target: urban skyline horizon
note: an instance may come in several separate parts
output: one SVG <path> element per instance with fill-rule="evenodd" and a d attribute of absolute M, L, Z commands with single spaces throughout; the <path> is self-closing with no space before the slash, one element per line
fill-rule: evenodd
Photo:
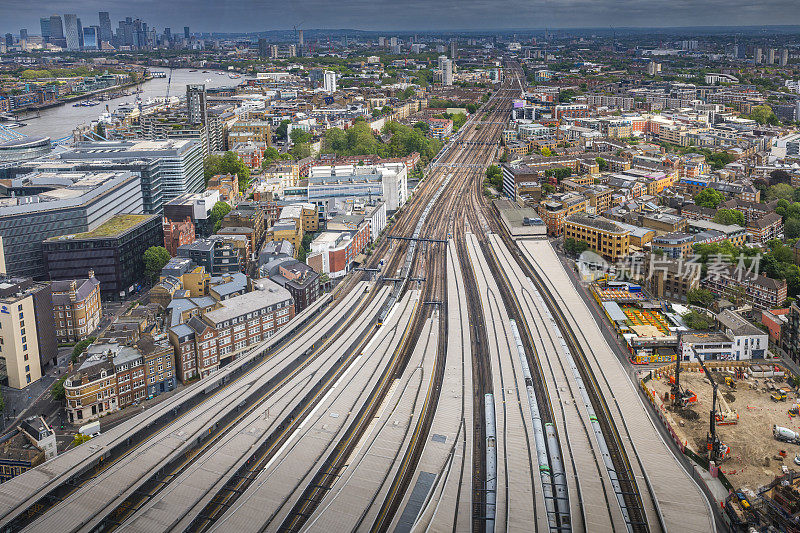
<path fill-rule="evenodd" d="M 149 1 L 130 4 L 94 1 L 87 2 L 64 2 L 57 4 L 58 15 L 73 14 L 94 24 L 99 12 L 110 12 L 112 28 L 127 17 L 139 18 L 162 31 L 166 27 L 177 30 L 189 25 L 195 33 L 243 35 L 277 31 L 290 31 L 295 27 L 310 31 L 332 31 L 418 33 L 542 31 L 546 29 L 575 31 L 630 30 L 702 30 L 715 32 L 721 29 L 753 29 L 782 28 L 800 32 L 800 14 L 791 9 L 781 10 L 781 5 L 792 8 L 790 0 L 774 0 L 758 6 L 756 11 L 743 0 L 721 3 L 714 1 L 700 7 L 683 2 L 643 6 L 636 0 L 608 0 L 598 3 L 585 0 L 572 0 L 555 5 L 546 0 L 538 0 L 532 3 L 506 2 L 507 10 L 517 10 L 513 18 L 515 26 L 507 25 L 508 17 L 498 17 L 496 7 L 479 0 L 456 3 L 448 0 L 432 4 L 418 0 L 398 11 L 397 6 L 382 0 L 366 3 L 359 0 L 352 0 L 334 10 L 327 4 L 309 1 L 271 12 L 270 23 L 257 27 L 259 16 L 252 16 L 265 8 L 277 7 L 265 1 L 247 2 L 233 6 L 220 6 L 204 1 L 193 3 L 190 10 L 179 7 L 187 2 L 179 0 L 167 6 Z M 20 29 L 27 29 L 29 35 L 39 35 L 39 18 L 51 16 L 52 4 L 35 1 L 9 0 L 2 9 L 5 23 L 0 31 L 18 33 Z M 426 10 L 430 14 L 422 19 L 409 15 L 416 10 Z"/>

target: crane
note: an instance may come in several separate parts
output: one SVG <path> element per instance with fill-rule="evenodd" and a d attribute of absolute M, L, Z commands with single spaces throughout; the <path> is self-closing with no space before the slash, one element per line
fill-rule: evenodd
<path fill-rule="evenodd" d="M 718 391 L 718 385 L 711 374 L 705 366 L 702 358 L 698 357 L 697 359 L 710 382 L 713 388 L 712 401 L 712 405 L 710 413 L 709 426 L 709 432 L 707 435 L 707 448 L 709 452 L 709 460 L 718 462 L 728 454 L 729 450 L 728 446 L 723 444 L 720 440 L 716 432 L 717 418 L 717 414 L 716 410 Z"/>
<path fill-rule="evenodd" d="M 171 64 L 170 66 L 167 84 L 166 88 L 165 103 L 166 104 L 170 103 L 169 102 L 169 95 L 171 84 L 171 77 L 173 72 L 173 68 Z"/>
<path fill-rule="evenodd" d="M 678 352 L 676 356 L 676 365 L 671 389 L 673 405 L 677 407 L 684 408 L 690 403 L 693 403 L 697 401 L 696 394 L 690 390 L 682 390 L 680 386 L 680 374 L 681 368 L 680 364 L 682 348 L 682 331 L 678 331 Z"/>

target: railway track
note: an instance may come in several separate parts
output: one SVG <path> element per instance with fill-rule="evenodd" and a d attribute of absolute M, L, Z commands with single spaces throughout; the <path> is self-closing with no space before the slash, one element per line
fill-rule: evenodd
<path fill-rule="evenodd" d="M 415 347 L 432 329 L 437 333 L 429 377 L 414 389 L 420 403 L 403 407 L 413 413 L 403 441 L 386 470 L 384 483 L 374 493 L 357 529 L 383 532 L 394 528 L 420 472 L 420 464 L 430 443 L 448 363 L 448 315 L 452 297 L 448 292 L 448 259 L 445 244 L 390 240 L 385 235 L 376 245 L 363 267 L 382 268 L 386 278 L 399 272 L 404 281 L 392 289 L 392 301 L 399 303 L 409 288 L 420 292 L 419 303 L 411 314 L 398 347 L 385 367 L 376 360 L 362 383 L 350 366 L 375 336 L 374 329 L 348 344 L 346 360 L 326 363 L 312 391 L 286 404 L 284 421 L 259 440 L 247 437 L 255 446 L 229 465 L 214 486 L 173 523 L 178 529 L 192 531 L 225 530 L 242 494 L 249 494 L 281 453 L 290 453 L 310 432 L 302 423 L 325 425 L 313 406 L 345 399 L 338 395 L 326 396 L 335 382 L 348 376 L 349 389 L 363 386 L 362 395 L 346 401 L 351 417 L 336 425 L 336 436 L 320 449 L 313 462 L 298 478 L 290 496 L 253 531 L 297 531 L 319 528 L 320 505 L 338 484 L 342 472 L 357 467 L 348 463 L 371 430 L 370 422 L 391 393 L 392 384 L 415 375 L 421 356 Z M 461 283 L 469 326 L 469 352 L 471 356 L 472 417 L 451 428 L 453 441 L 470 433 L 472 455 L 462 459 L 471 463 L 472 479 L 459 481 L 471 485 L 472 525 L 473 530 L 491 530 L 495 520 L 487 506 L 487 482 L 491 481 L 486 463 L 485 394 L 507 394 L 506 388 L 516 387 L 510 397 L 523 428 L 529 487 L 535 487 L 528 503 L 536 523 L 528 525 L 533 529 L 568 530 L 575 522 L 562 513 L 545 512 L 538 489 L 548 483 L 537 466 L 527 389 L 517 355 L 523 358 L 533 375 L 528 384 L 536 398 L 542 424 L 555 427 L 560 423 L 553 406 L 554 399 L 542 367 L 541 331 L 528 328 L 524 308 L 512 290 L 519 281 L 506 276 L 507 265 L 496 257 L 489 233 L 505 234 L 482 197 L 483 169 L 495 160 L 499 135 L 511 109 L 511 99 L 519 95 L 522 86 L 516 69 L 510 67 L 507 82 L 494 93 L 485 107 L 463 126 L 462 134 L 438 158 L 408 204 L 395 216 L 388 235 L 404 237 L 414 235 L 436 241 L 451 241 L 461 272 Z M 216 453 L 257 417 L 263 398 L 247 405 L 209 439 L 168 467 L 135 482 L 135 490 L 94 518 L 68 530 L 107 530 L 130 525 L 171 491 L 178 495 L 179 480 Z M 518 252 L 514 259 L 535 282 L 577 362 L 610 449 L 612 467 L 620 479 L 617 494 L 629 517 L 627 522 L 629 531 L 648 531 L 647 513 L 626 450 L 585 354 L 581 352 L 582 343 L 547 286 Z M 294 378 L 313 357 L 284 365 L 286 383 L 298 391 L 307 383 Z M 340 284 L 334 295 L 338 301 L 349 298 L 366 274 L 355 272 Z M 374 287 L 346 323 L 363 320 L 364 308 L 377 305 L 384 290 Z M 493 371 L 495 348 L 489 349 L 501 331 L 509 359 Z M 480 304 L 487 294 L 480 289 L 488 278 L 497 281 L 498 290 L 490 312 Z M 380 324 L 397 305 L 391 304 L 378 314 Z M 486 321 L 501 315 L 504 322 L 487 329 Z M 559 445 L 547 442 L 547 452 L 552 459 Z M 511 335 L 510 320 L 520 325 L 516 337 Z M 573 492 L 568 500 L 574 508 L 578 499 Z M 520 495 L 511 494 L 506 511 Z M 408 283 L 410 277 L 424 280 Z M 496 416 L 507 416 L 498 408 Z M 578 400 L 574 390 L 569 398 Z M 316 354 L 324 349 L 315 345 Z"/>

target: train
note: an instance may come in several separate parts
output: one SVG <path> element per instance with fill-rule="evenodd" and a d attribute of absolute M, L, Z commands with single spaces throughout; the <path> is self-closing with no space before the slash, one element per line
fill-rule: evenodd
<path fill-rule="evenodd" d="M 583 403 L 588 413 L 590 422 L 597 441 L 599 450 L 610 479 L 612 487 L 617 497 L 625 523 L 631 524 L 630 514 L 624 498 L 624 494 L 618 474 L 612 460 L 607 441 L 589 396 L 587 388 L 579 371 L 575 360 L 549 309 L 547 308 L 541 293 L 535 291 L 545 313 L 553 326 L 567 360 L 568 364 L 576 382 Z"/>
<path fill-rule="evenodd" d="M 485 533 L 493 533 L 495 528 L 496 501 L 497 485 L 497 440 L 494 398 L 492 392 L 485 394 L 485 418 L 486 438 L 485 469 L 486 473 L 485 492 Z"/>
<path fill-rule="evenodd" d="M 545 506 L 550 529 L 554 531 L 566 531 L 571 529 L 571 519 L 565 473 L 561 456 L 560 446 L 556 434 L 554 425 L 550 423 L 542 424 L 541 413 L 533 386 L 532 376 L 525 351 L 516 321 L 512 319 L 510 323 L 526 385 L 531 412 L 538 465 L 540 473 Z"/>

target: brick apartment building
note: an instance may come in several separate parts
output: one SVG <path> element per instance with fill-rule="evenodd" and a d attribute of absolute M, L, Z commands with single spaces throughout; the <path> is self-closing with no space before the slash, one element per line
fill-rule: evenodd
<path fill-rule="evenodd" d="M 102 313 L 102 307 L 100 293 L 100 282 L 94 277 L 94 271 L 89 271 L 87 279 L 54 281 L 51 285 L 54 321 L 56 328 L 56 335 L 58 343 L 76 343 L 86 338 L 99 324 Z"/>
<path fill-rule="evenodd" d="M 235 358 L 237 353 L 249 346 L 267 339 L 288 323 L 295 314 L 295 307 L 291 295 L 287 290 L 268 280 L 259 280 L 254 283 L 252 292 L 230 298 L 214 305 L 212 309 L 190 317 L 186 322 L 172 327 L 169 331 L 169 339 L 174 349 L 178 379 L 185 382 L 196 377 L 205 377 L 218 369 L 222 359 Z"/>
<path fill-rule="evenodd" d="M 195 226 L 190 217 L 186 217 L 183 221 L 172 221 L 165 217 L 162 222 L 162 227 L 164 235 L 164 245 L 172 257 L 176 257 L 178 248 L 183 245 L 192 243 L 196 238 Z"/>

